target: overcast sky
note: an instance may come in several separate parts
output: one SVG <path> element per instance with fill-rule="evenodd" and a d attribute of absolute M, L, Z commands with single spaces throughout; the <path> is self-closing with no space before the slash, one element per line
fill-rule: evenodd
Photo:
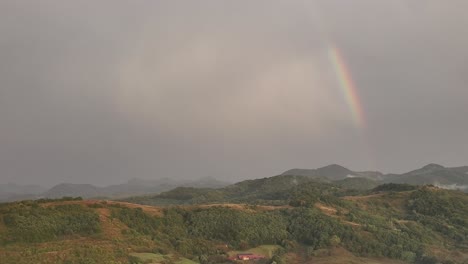
<path fill-rule="evenodd" d="M 131 178 L 196 178 L 208 176 L 231 180 L 272 176 L 292 168 L 314 168 L 337 163 L 354 170 L 380 170 L 384 172 L 404 172 L 433 162 L 448 166 L 468 165 L 468 0 L 398 0 L 218 1 L 94 1 L 32 1 L 1 0 L 0 5 L 0 183 L 12 182 L 51 185 L 62 182 L 104 184 L 123 182 Z M 363 124 L 356 124 L 327 53 L 332 46 L 340 51 L 354 82 L 365 117 Z"/>

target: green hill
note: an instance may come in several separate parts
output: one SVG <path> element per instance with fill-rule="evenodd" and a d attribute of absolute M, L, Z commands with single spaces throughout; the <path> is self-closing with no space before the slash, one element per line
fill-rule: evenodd
<path fill-rule="evenodd" d="M 419 169 L 411 171 L 410 172 L 398 175 L 388 175 L 384 178 L 384 182 L 400 183 L 404 183 L 416 185 L 432 184 L 443 188 L 450 189 L 458 189 L 468 191 L 468 171 L 467 167 L 463 167 L 449 168 L 436 164 L 429 164 Z"/>
<path fill-rule="evenodd" d="M 125 202 L 92 200 L 84 201 L 73 199 L 26 201 L 0 205 L 0 258 L 3 263 L 231 263 L 228 258 L 234 252 L 245 252 L 252 248 L 270 245 L 277 249 L 267 257 L 278 263 L 335 263 L 352 259 L 358 263 L 465 263 L 468 258 L 468 195 L 462 192 L 446 190 L 431 186 L 418 187 L 398 184 L 388 184 L 357 193 L 333 184 L 314 181 L 306 177 L 288 177 L 283 175 L 275 177 L 243 182 L 219 189 L 178 188 L 155 197 L 145 197 L 149 201 L 165 199 L 166 205 L 174 201 L 180 206 L 156 207 Z"/>
<path fill-rule="evenodd" d="M 123 201 L 150 205 L 193 204 L 230 202 L 239 203 L 249 203 L 254 202 L 258 204 L 279 205 L 285 204 L 295 196 L 304 191 L 314 191 L 318 193 L 338 191 L 339 187 L 326 182 L 318 181 L 316 179 L 305 176 L 298 176 L 280 175 L 274 177 L 243 181 L 223 188 L 215 189 L 201 189 L 185 187 L 180 187 L 157 195 L 149 196 L 140 196 L 123 199 Z"/>

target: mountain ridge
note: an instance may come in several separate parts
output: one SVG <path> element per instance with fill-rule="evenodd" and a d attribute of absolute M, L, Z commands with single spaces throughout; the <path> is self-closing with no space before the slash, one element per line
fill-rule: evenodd
<path fill-rule="evenodd" d="M 65 196 L 79 196 L 84 198 L 101 197 L 116 198 L 143 195 L 155 194 L 171 190 L 178 187 L 213 188 L 221 188 L 231 184 L 212 177 L 205 177 L 194 180 L 173 179 L 165 177 L 157 179 L 148 179 L 132 178 L 125 183 L 112 185 L 101 187 L 89 184 L 84 184 L 62 183 L 47 189 L 34 185 L 28 185 L 6 184 L 0 185 L 0 201 L 11 201 L 28 199 L 49 198 L 59 198 Z M 364 188 L 363 186 L 376 186 L 384 183 L 403 183 L 415 185 L 422 185 L 431 184 L 442 188 L 451 189 L 459 189 L 464 191 L 468 191 L 468 166 L 451 167 L 447 167 L 434 163 L 430 163 L 420 168 L 401 174 L 385 174 L 379 171 L 355 171 L 337 164 L 332 164 L 315 169 L 305 169 L 297 168 L 288 170 L 280 174 L 282 176 L 302 176 L 306 178 L 329 183 L 336 182 L 342 187 L 351 186 L 360 189 Z M 355 180 L 348 180 L 346 179 L 358 178 Z M 359 186 L 359 181 L 364 185 Z M 367 179 L 366 181 L 358 179 Z"/>
<path fill-rule="evenodd" d="M 67 196 L 76 197 L 91 198 L 100 197 L 115 198 L 158 193 L 180 187 L 219 188 L 230 184 L 231 183 L 221 181 L 214 178 L 206 177 L 194 180 L 186 180 L 165 178 L 155 179 L 148 179 L 132 178 L 125 183 L 112 185 L 101 187 L 90 184 L 60 183 L 48 189 L 38 189 L 38 191 L 29 193 L 14 193 L 2 192 L 0 189 L 0 201 L 5 201 L 5 202 L 18 200 L 46 198 L 59 198 Z"/>
<path fill-rule="evenodd" d="M 75 263 L 70 260 L 82 256 L 95 259 L 95 263 L 112 263 L 105 259 L 120 259 L 122 263 L 144 263 L 146 256 L 158 257 L 158 260 L 175 260 L 179 257 L 196 260 L 188 263 L 228 263 L 231 256 L 254 247 L 271 245 L 284 250 L 278 255 L 264 254 L 273 260 L 283 259 L 282 263 L 296 264 L 313 263 L 331 263 L 316 261 L 323 251 L 327 257 L 338 246 L 349 252 L 336 263 L 345 263 L 352 256 L 383 257 L 404 261 L 395 263 L 463 263 L 468 255 L 467 233 L 468 194 L 458 191 L 444 190 L 435 186 L 416 186 L 392 183 L 375 186 L 377 181 L 361 177 L 347 177 L 341 180 L 333 181 L 298 175 L 279 175 L 275 176 L 243 181 L 221 188 L 206 188 L 180 187 L 152 196 L 132 197 L 118 200 L 86 199 L 69 197 L 0 204 L 0 244 L 13 245 L 0 249 L 0 259 L 8 259 L 7 263 L 35 263 L 34 258 L 50 258 L 49 252 L 57 252 L 57 247 L 51 243 L 69 243 L 67 247 L 60 247 L 60 259 L 67 258 L 69 262 L 58 262 L 58 258 L 45 263 Z M 71 193 L 78 186 L 93 192 L 97 187 L 90 185 L 59 184 L 57 188 Z M 32 243 L 40 243 L 40 247 L 48 250 L 33 251 L 31 256 L 22 254 Z M 82 248 L 82 252 L 72 251 L 81 245 L 87 240 L 96 248 Z M 333 166 L 326 169 L 343 175 L 344 169 Z M 131 184 L 148 182 L 130 179 Z M 204 261 L 209 254 L 214 258 L 211 262 Z M 369 263 L 394 263 L 375 261 Z M 217 249 L 230 250 L 221 252 Z"/>
<path fill-rule="evenodd" d="M 445 167 L 441 165 L 433 163 L 430 163 L 420 168 L 401 174 L 384 174 L 378 171 L 364 171 L 360 172 L 351 170 L 339 165 L 335 164 L 316 169 L 292 169 L 284 172 L 280 175 L 292 175 L 303 176 L 331 181 L 343 180 L 347 178 L 366 178 L 381 183 L 403 183 L 415 185 L 422 185 L 429 184 L 436 185 L 443 188 L 454 189 L 468 190 L 468 166 L 454 167 Z"/>

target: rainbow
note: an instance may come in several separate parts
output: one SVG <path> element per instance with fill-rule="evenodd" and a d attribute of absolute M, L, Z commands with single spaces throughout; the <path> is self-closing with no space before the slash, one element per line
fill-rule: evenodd
<path fill-rule="evenodd" d="M 365 126 L 365 117 L 362 105 L 361 104 L 358 93 L 355 87 L 352 79 L 351 74 L 347 67 L 343 57 L 340 52 L 337 48 L 333 46 L 329 46 L 328 53 L 329 58 L 333 66 L 337 78 L 343 94 L 352 114 L 354 121 L 357 126 L 361 128 Z"/>

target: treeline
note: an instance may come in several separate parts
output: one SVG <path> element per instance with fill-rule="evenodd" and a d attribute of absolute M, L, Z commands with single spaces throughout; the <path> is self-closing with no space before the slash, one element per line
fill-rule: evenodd
<path fill-rule="evenodd" d="M 119 206 L 115 206 L 111 215 L 112 217 L 117 218 L 125 224 L 131 229 L 141 234 L 147 235 L 151 235 L 155 233 L 160 224 L 160 219 L 151 216 L 143 212 L 141 208 L 130 209 L 130 208 Z M 119 208 L 118 210 L 114 209 Z"/>
<path fill-rule="evenodd" d="M 63 236 L 76 235 L 90 235 L 100 232 L 100 227 L 99 216 L 90 209 L 83 206 L 74 204 L 50 206 L 44 207 L 39 205 L 45 201 L 27 201 L 19 203 L 6 204 L 0 207 L 0 213 L 3 223 L 7 228 L 7 232 L 1 239 L 1 243 L 6 244 L 16 242 L 40 242 L 49 241 Z"/>
<path fill-rule="evenodd" d="M 429 227 L 453 239 L 461 246 L 468 247 L 468 195 L 461 192 L 437 189 L 437 191 L 432 190 L 431 187 L 427 186 L 419 189 L 411 194 L 410 199 L 407 206 L 411 213 L 410 218 L 421 223 L 427 227 Z"/>
<path fill-rule="evenodd" d="M 265 212 L 252 212 L 219 207 L 214 207 L 205 209 L 189 210 L 183 210 L 179 208 L 169 208 L 164 211 L 164 218 L 145 216 L 141 209 L 116 208 L 113 215 L 142 234 L 148 235 L 153 239 L 169 246 L 168 250 L 174 250 L 186 256 L 197 257 L 222 254 L 223 252 L 217 249 L 216 244 L 228 244 L 231 248 L 246 249 L 265 244 L 273 244 L 280 245 L 284 248 L 289 249 L 298 243 L 305 245 L 312 251 L 333 246 L 342 246 L 357 255 L 364 256 L 381 256 L 413 262 L 425 255 L 422 243 L 418 239 L 418 234 L 405 229 L 396 230 L 389 228 L 369 228 L 352 226 L 325 215 L 317 209 L 309 208 L 300 208 L 289 210 L 277 210 Z"/>
<path fill-rule="evenodd" d="M 407 184 L 390 183 L 386 183 L 378 186 L 373 189 L 374 192 L 385 191 L 396 191 L 394 192 L 409 191 L 415 190 L 419 187 L 418 186 Z"/>
<path fill-rule="evenodd" d="M 188 231 L 191 236 L 195 237 L 199 237 L 210 240 L 225 241 L 237 248 L 245 248 L 252 247 L 264 244 L 280 244 L 283 239 L 288 239 L 288 234 L 287 230 L 288 224 L 287 220 L 280 212 L 276 211 L 260 213 L 250 213 L 238 210 L 234 210 L 220 207 L 194 211 L 186 215 L 185 221 L 188 225 Z"/>
<path fill-rule="evenodd" d="M 219 189 L 202 189 L 186 187 L 181 187 L 153 196 L 148 196 L 134 197 L 124 200 L 130 202 L 154 205 L 177 204 L 200 204 L 214 202 L 250 202 L 255 201 L 258 203 L 266 203 L 271 204 L 279 201 L 281 205 L 286 203 L 289 196 L 288 190 L 298 187 L 305 183 L 313 181 L 312 179 L 301 176 L 275 176 L 275 177 L 245 181 Z M 320 185 L 323 183 L 316 183 Z"/>
<path fill-rule="evenodd" d="M 243 203 L 269 205 L 285 205 L 289 204 L 293 206 L 309 206 L 317 201 L 328 202 L 331 200 L 338 201 L 340 197 L 350 195 L 361 195 L 384 191 L 391 191 L 395 192 L 416 190 L 417 186 L 405 184 L 395 184 L 391 183 L 378 186 L 372 189 L 376 183 L 370 180 L 361 178 L 352 178 L 330 183 L 304 176 L 291 176 L 282 175 L 273 177 L 253 180 L 248 180 L 219 189 L 211 189 L 207 188 L 203 189 L 188 187 L 179 187 L 170 191 L 164 192 L 158 195 L 133 197 L 123 199 L 123 201 L 142 204 L 153 205 L 175 205 L 194 204 L 217 203 L 229 202 L 230 203 Z"/>
<path fill-rule="evenodd" d="M 303 199 L 306 204 L 312 203 L 325 196 L 339 196 L 339 194 L 344 194 L 348 191 L 329 183 L 317 181 L 304 176 L 275 176 L 275 177 L 253 180 L 248 180 L 220 189 L 202 189 L 187 187 L 181 187 L 153 196 L 148 196 L 132 197 L 122 200 L 128 202 L 152 205 L 171 205 L 194 204 L 217 203 L 223 202 L 238 203 L 252 203 L 266 205 L 285 205 L 291 202 L 301 204 Z"/>
<path fill-rule="evenodd" d="M 4 244 L 16 242 L 41 242 L 74 235 L 92 235 L 100 232 L 99 218 L 93 209 L 104 208 L 111 211 L 111 217 L 119 220 L 128 227 L 121 230 L 125 242 L 138 252 L 150 252 L 164 254 L 180 254 L 201 263 L 217 263 L 226 258 L 227 247 L 242 250 L 266 244 L 280 245 L 286 251 L 305 247 L 307 255 L 311 256 L 323 249 L 336 246 L 343 247 L 359 256 L 387 257 L 413 263 L 437 263 L 437 259 L 426 255 L 428 245 L 461 249 L 468 247 L 468 197 L 465 193 L 443 190 L 432 186 L 418 187 L 402 184 L 386 184 L 366 192 L 369 196 L 343 198 L 348 192 L 331 184 L 308 181 L 298 178 L 277 177 L 258 181 L 249 181 L 220 190 L 188 188 L 178 188 L 157 197 L 168 200 L 176 200 L 182 203 L 196 203 L 200 201 L 244 201 L 250 206 L 235 209 L 221 206 L 207 207 L 168 207 L 162 210 L 162 215 L 154 216 L 147 214 L 141 208 L 132 209 L 122 205 L 102 203 L 84 206 L 73 203 L 46 203 L 56 201 L 70 201 L 81 198 L 67 198 L 56 200 L 27 201 L 9 204 L 0 204 L 0 215 L 6 230 L 1 237 L 0 242 Z M 287 209 L 261 210 L 257 204 L 276 203 L 292 205 Z M 316 207 L 326 206 L 337 211 L 324 213 Z M 279 251 L 274 257 L 278 264 L 281 260 Z M 247 201 L 241 196 L 248 193 L 251 199 Z M 434 242 L 434 237 L 443 239 Z"/>
<path fill-rule="evenodd" d="M 261 204 L 265 205 L 288 204 L 296 208 L 293 210 L 252 213 L 224 208 L 217 208 L 189 211 L 178 209 L 167 209 L 164 219 L 173 219 L 166 224 L 160 223 L 159 227 L 166 230 L 158 233 L 160 237 L 171 233 L 167 238 L 176 249 L 181 250 L 180 245 L 184 245 L 183 252 L 204 251 L 190 247 L 194 238 L 206 241 L 218 241 L 239 248 L 245 248 L 267 243 L 282 245 L 290 245 L 298 242 L 305 245 L 312 251 L 332 245 L 341 245 L 357 255 L 366 256 L 383 256 L 418 263 L 430 263 L 430 257 L 425 255 L 425 245 L 451 243 L 458 248 L 466 248 L 468 239 L 468 196 L 464 193 L 444 190 L 431 186 L 418 187 L 406 184 L 384 184 L 359 193 L 375 198 L 355 202 L 341 198 L 350 194 L 349 190 L 344 189 L 332 184 L 308 180 L 302 177 L 291 178 L 279 176 L 271 178 L 247 181 L 218 190 L 203 190 L 192 188 L 179 188 L 156 197 L 155 199 L 170 199 L 184 203 L 196 203 L 200 201 L 247 203 L 252 205 Z M 313 208 L 318 202 L 337 209 L 336 217 L 330 217 Z M 433 241 L 436 236 L 447 238 L 444 242 Z M 179 238 L 175 240 L 170 236 Z"/>

